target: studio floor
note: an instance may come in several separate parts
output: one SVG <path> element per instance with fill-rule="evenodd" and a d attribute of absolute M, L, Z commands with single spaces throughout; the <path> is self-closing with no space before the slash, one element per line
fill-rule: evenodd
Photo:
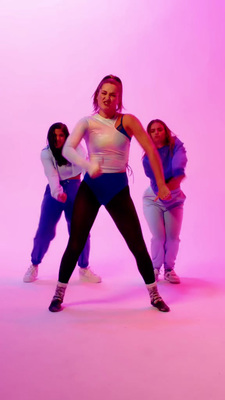
<path fill-rule="evenodd" d="M 76 269 L 67 290 L 63 311 L 59 313 L 49 313 L 48 307 L 55 288 L 57 274 L 55 264 L 50 262 L 51 255 L 39 270 L 39 279 L 33 283 L 23 283 L 22 279 L 25 269 L 7 265 L 7 259 L 1 274 L 1 381 L 0 385 L 1 400 L 25 400 L 36 399 L 49 400 L 74 399 L 83 400 L 96 399 L 119 400 L 148 399 L 223 400 L 225 391 L 224 355 L 225 339 L 224 333 L 225 323 L 225 284 L 223 280 L 213 281 L 203 276 L 193 276 L 179 272 L 182 280 L 181 285 L 173 285 L 161 280 L 158 285 L 160 293 L 171 307 L 171 313 L 161 313 L 150 306 L 149 297 L 134 264 L 127 266 L 125 258 L 120 269 L 112 263 L 95 265 L 95 269 L 102 277 L 102 284 L 81 283 Z"/>

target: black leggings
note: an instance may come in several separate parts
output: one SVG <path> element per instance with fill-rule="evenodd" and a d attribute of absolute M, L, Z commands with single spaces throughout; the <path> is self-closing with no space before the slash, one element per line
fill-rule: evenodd
<path fill-rule="evenodd" d="M 129 191 L 129 187 L 127 186 L 117 194 L 105 207 L 113 219 L 115 223 L 125 240 L 129 248 L 135 257 L 139 271 L 143 278 L 145 283 L 149 284 L 155 281 L 153 266 L 144 241 L 139 220 L 132 200 Z M 59 273 L 59 281 L 63 283 L 68 283 L 76 265 L 79 256 L 83 249 L 90 231 L 101 205 L 87 184 L 83 181 L 80 186 L 75 199 L 72 219 L 71 224 L 71 231 L 69 241 L 61 262 Z"/>

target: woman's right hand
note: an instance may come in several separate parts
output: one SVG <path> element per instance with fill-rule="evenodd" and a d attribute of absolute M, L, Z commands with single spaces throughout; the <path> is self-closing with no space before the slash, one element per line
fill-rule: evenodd
<path fill-rule="evenodd" d="M 101 175 L 102 174 L 102 170 L 99 162 L 92 161 L 89 166 L 88 171 L 87 171 L 91 178 L 95 178 Z"/>
<path fill-rule="evenodd" d="M 155 201 L 159 200 L 158 199 L 166 201 L 166 200 L 170 200 L 171 198 L 171 193 L 168 187 L 164 184 L 165 185 L 161 185 L 161 187 L 159 189 L 157 197 L 153 200 Z"/>
<path fill-rule="evenodd" d="M 58 194 L 57 199 L 59 202 L 65 203 L 67 199 L 67 194 L 63 192 L 63 193 Z"/>

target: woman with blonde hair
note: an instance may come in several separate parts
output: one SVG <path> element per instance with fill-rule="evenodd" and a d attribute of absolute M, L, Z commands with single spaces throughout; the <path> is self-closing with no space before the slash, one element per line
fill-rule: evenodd
<path fill-rule="evenodd" d="M 135 116 L 128 114 L 122 114 L 122 84 L 121 79 L 113 75 L 108 75 L 101 80 L 94 94 L 93 99 L 94 114 L 79 121 L 64 146 L 63 155 L 71 162 L 75 162 L 87 171 L 82 182 L 75 200 L 72 220 L 71 233 L 69 241 L 61 262 L 58 281 L 55 294 L 49 307 L 50 312 L 56 312 L 61 310 L 66 287 L 75 267 L 77 260 L 100 208 L 102 204 L 110 214 L 136 260 L 139 271 L 143 278 L 150 296 L 151 304 L 159 310 L 165 312 L 169 311 L 169 307 L 165 303 L 158 292 L 151 260 L 144 242 L 140 225 L 136 211 L 130 195 L 126 170 L 128 162 L 130 144 L 132 136 L 136 138 L 145 151 L 149 158 L 158 184 L 158 196 L 163 199 L 170 198 L 170 192 L 165 183 L 161 163 L 156 149 L 140 122 Z M 89 160 L 82 159 L 77 152 L 77 147 L 82 139 L 85 140 L 88 150 Z"/>

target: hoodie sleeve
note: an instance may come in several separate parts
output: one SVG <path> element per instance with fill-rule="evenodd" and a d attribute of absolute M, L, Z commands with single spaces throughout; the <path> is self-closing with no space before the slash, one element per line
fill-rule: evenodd
<path fill-rule="evenodd" d="M 144 169 L 145 174 L 149 179 L 150 177 L 150 180 L 154 179 L 154 175 L 148 158 L 147 155 L 144 155 L 143 160 L 142 158 L 142 162 Z"/>
<path fill-rule="evenodd" d="M 183 143 L 177 138 L 176 137 L 175 145 L 173 150 L 172 167 L 172 172 L 174 177 L 185 175 L 185 169 L 187 162 L 186 150 Z"/>
<path fill-rule="evenodd" d="M 63 189 L 60 183 L 59 175 L 57 171 L 56 167 L 54 163 L 54 159 L 50 151 L 50 149 L 46 148 L 42 150 L 41 155 L 41 159 L 44 169 L 45 174 L 48 180 L 52 197 L 56 199 L 57 201 L 58 194 L 59 194 L 63 193 Z"/>

